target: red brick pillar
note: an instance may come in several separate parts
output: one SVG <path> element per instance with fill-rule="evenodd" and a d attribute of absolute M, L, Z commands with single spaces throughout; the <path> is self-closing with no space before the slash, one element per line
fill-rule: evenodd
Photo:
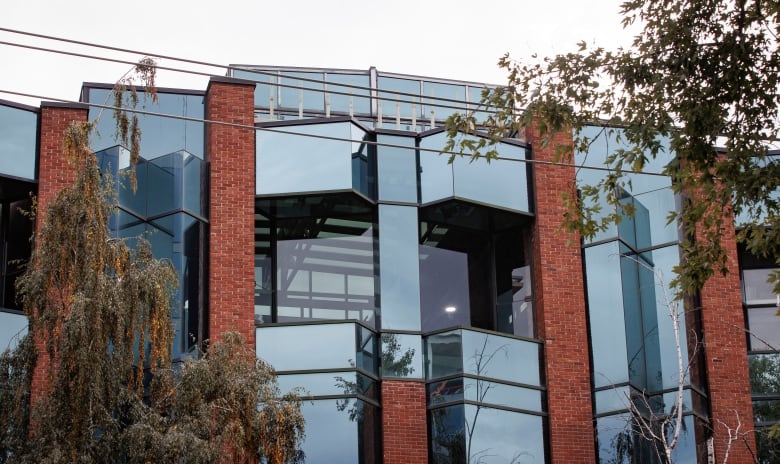
<path fill-rule="evenodd" d="M 47 102 L 42 102 L 40 113 L 38 188 L 37 204 L 38 208 L 38 217 L 36 223 L 36 231 L 40 230 L 46 217 L 47 209 L 62 189 L 72 184 L 75 178 L 74 167 L 67 161 L 63 149 L 63 138 L 65 130 L 75 121 L 86 122 L 88 115 L 88 106 L 84 104 Z M 31 392 L 31 402 L 35 403 L 40 396 L 45 394 L 50 384 L 50 362 L 45 345 L 45 341 L 36 336 L 36 347 L 39 355 L 32 381 Z"/>
<path fill-rule="evenodd" d="M 587 463 L 596 461 L 592 405 L 587 321 L 583 280 L 581 247 L 579 234 L 561 231 L 561 225 L 566 208 L 562 204 L 560 192 L 574 192 L 575 170 L 571 167 L 537 164 L 533 166 L 535 194 L 535 218 L 532 234 L 532 266 L 537 324 L 537 335 L 544 343 L 545 378 L 547 390 L 549 422 L 549 447 L 552 464 Z M 543 146 L 538 131 L 534 128 L 528 130 L 526 136 L 533 149 L 533 160 L 553 161 L 556 145 L 572 143 L 571 134 L 563 132 L 556 134 L 547 146 Z"/>
<path fill-rule="evenodd" d="M 710 417 L 715 449 L 715 462 L 722 462 L 729 444 L 729 428 L 735 430 L 741 422 L 740 432 L 744 434 L 733 442 L 729 451 L 729 462 L 738 463 L 753 462 L 756 446 L 754 433 L 744 433 L 754 429 L 748 366 L 744 315 L 742 309 L 741 288 L 735 232 L 732 219 L 724 220 L 721 246 L 728 251 L 727 268 L 731 271 L 725 276 L 717 273 L 709 279 L 700 293 L 701 305 L 701 318 L 704 346 L 704 362 L 707 375 L 710 404 Z"/>
<path fill-rule="evenodd" d="M 382 380 L 382 404 L 383 464 L 424 464 L 428 462 L 428 444 L 426 398 L 426 390 L 424 382 L 395 380 Z"/>
<path fill-rule="evenodd" d="M 212 123 L 206 124 L 206 158 L 210 167 L 209 215 L 210 220 L 209 255 L 209 338 L 216 341 L 225 331 L 236 331 L 242 334 L 248 344 L 254 346 L 254 211 L 255 177 L 254 83 L 230 78 L 211 78 L 206 93 L 206 118 L 211 121 L 242 125 L 241 127 Z"/>

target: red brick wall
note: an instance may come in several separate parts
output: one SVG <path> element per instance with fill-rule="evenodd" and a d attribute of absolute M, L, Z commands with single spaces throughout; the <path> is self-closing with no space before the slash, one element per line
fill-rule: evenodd
<path fill-rule="evenodd" d="M 426 407 L 426 393 L 425 384 L 421 382 L 395 380 L 383 380 L 382 385 L 382 420 L 383 442 L 383 464 L 424 464 L 428 462 L 428 441 Z"/>
<path fill-rule="evenodd" d="M 533 280 L 537 321 L 537 336 L 543 341 L 549 418 L 549 446 L 552 464 L 595 463 L 595 448 L 591 391 L 587 322 L 581 258 L 580 237 L 576 234 L 563 232 L 560 227 L 565 209 L 561 201 L 560 192 L 573 191 L 575 174 L 574 168 L 536 164 L 533 168 L 535 189 L 535 219 L 532 232 Z M 533 146 L 533 159 L 553 161 L 556 144 L 571 144 L 571 136 L 566 133 L 557 134 L 546 147 L 542 147 L 538 131 L 531 129 L 526 132 L 527 141 Z"/>
<path fill-rule="evenodd" d="M 87 121 L 88 106 L 79 104 L 64 104 L 49 102 L 42 102 L 40 111 L 39 156 L 38 217 L 36 224 L 36 231 L 42 226 L 47 208 L 53 201 L 61 190 L 72 183 L 75 177 L 74 167 L 66 159 L 62 148 L 64 131 L 74 121 Z M 38 398 L 46 392 L 49 385 L 50 363 L 46 352 L 44 339 L 36 338 L 36 345 L 39 356 L 32 381 L 31 402 L 36 402 Z"/>
<path fill-rule="evenodd" d="M 210 165 L 209 213 L 210 217 L 209 257 L 209 336 L 213 341 L 226 331 L 236 331 L 242 334 L 250 345 L 254 347 L 254 230 L 255 130 L 242 127 L 234 127 L 211 123 L 206 126 L 206 158 Z M 212 78 L 207 89 L 206 100 L 206 119 L 253 127 L 254 115 L 253 99 L 255 84 L 227 78 Z"/>
<path fill-rule="evenodd" d="M 744 314 L 742 308 L 741 289 L 736 241 L 732 220 L 724 221 L 725 228 L 721 244 L 729 253 L 727 266 L 730 272 L 726 277 L 718 273 L 708 280 L 701 293 L 701 320 L 704 337 L 704 361 L 709 388 L 711 423 L 714 431 L 715 457 L 716 462 L 723 462 L 729 440 L 728 428 L 736 429 L 739 421 L 743 433 L 753 429 L 753 418 L 748 369 Z M 750 450 L 756 450 L 754 433 L 746 433 L 731 445 L 728 463 L 753 463 L 753 456 Z"/>

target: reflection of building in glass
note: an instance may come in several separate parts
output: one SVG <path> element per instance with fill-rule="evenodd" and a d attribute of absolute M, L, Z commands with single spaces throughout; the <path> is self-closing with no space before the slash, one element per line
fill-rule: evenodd
<path fill-rule="evenodd" d="M 146 237 L 157 256 L 171 260 L 180 276 L 174 319 L 176 356 L 190 356 L 226 330 L 238 330 L 254 340 L 257 354 L 276 367 L 283 390 L 302 386 L 308 393 L 306 463 L 483 463 L 656 462 L 652 448 L 642 441 L 631 411 L 658 418 L 672 411 L 677 377 L 673 327 L 662 294 L 679 262 L 678 224 L 666 224 L 667 213 L 677 206 L 668 176 L 628 173 L 613 205 L 603 202 L 600 215 L 624 207 L 635 212 L 587 242 L 561 231 L 560 193 L 576 181 L 581 186 L 597 183 L 610 150 L 624 148 L 617 133 L 590 127 L 590 152 L 575 154 L 579 169 L 531 162 L 552 160 L 553 149 L 530 132 L 498 143 L 498 158 L 488 163 L 438 154 L 446 142 L 445 119 L 456 111 L 473 111 L 482 119 L 490 109 L 478 106 L 482 84 L 367 71 L 246 67 L 227 78 L 213 78 L 205 91 L 159 89 L 159 102 L 146 101 L 141 119 L 142 141 L 135 193 L 128 186 L 129 153 L 114 140 L 110 117 L 104 116 L 93 144 L 104 170 L 117 185 L 118 206 L 109 226 L 118 238 Z M 712 305 L 706 291 L 686 306 L 681 348 L 689 369 L 684 379 L 684 428 L 674 462 L 707 462 L 709 440 L 718 458 L 724 440 L 715 426 L 735 409 L 746 422 L 753 406 L 756 423 L 762 427 L 778 420 L 777 348 L 780 344 L 776 297 L 764 280 L 773 266 L 740 250 L 746 319 L 752 335 L 746 339 L 707 319 L 727 315 L 738 330 L 745 325 L 736 289 Z M 0 349 L 27 327 L 14 299 L 13 284 L 30 252 L 28 238 L 33 226 L 18 210 L 29 205 L 29 192 L 49 193 L 56 184 L 58 134 L 52 121 L 96 116 L 111 87 L 85 83 L 81 104 L 43 104 L 40 109 L 0 101 L 0 302 Z M 646 171 L 658 174 L 671 156 L 649 160 Z M 744 394 L 722 394 L 723 378 Z"/>

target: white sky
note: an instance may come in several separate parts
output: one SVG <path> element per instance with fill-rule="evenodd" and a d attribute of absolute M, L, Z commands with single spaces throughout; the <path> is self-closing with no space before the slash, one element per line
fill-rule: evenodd
<path fill-rule="evenodd" d="M 505 74 L 495 66 L 499 57 L 508 51 L 515 60 L 526 61 L 536 52 L 541 56 L 573 50 L 580 39 L 609 48 L 630 42 L 630 34 L 622 30 L 618 13 L 620 0 L 483 0 L 479 2 L 459 0 L 395 0 L 391 1 L 323 0 L 219 0 L 215 1 L 145 0 L 117 3 L 106 0 L 4 0 L 0 16 L 0 27 L 222 64 L 247 64 L 366 69 L 373 65 L 382 71 L 500 84 Z M 23 49 L 0 44 L 0 89 L 77 100 L 82 82 L 115 82 L 130 66 Z M 0 31 L 0 41 L 37 45 L 136 61 L 141 57 L 35 39 Z M 208 79 L 161 70 L 158 86 L 204 89 Z M 37 100 L 0 93 L 0 99 L 37 105 Z M 192 65 L 161 61 L 162 66 L 194 68 Z M 200 69 L 224 76 L 224 70 Z"/>

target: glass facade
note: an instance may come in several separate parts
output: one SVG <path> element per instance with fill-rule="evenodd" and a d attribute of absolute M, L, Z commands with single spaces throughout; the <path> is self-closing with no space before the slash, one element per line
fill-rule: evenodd
<path fill-rule="evenodd" d="M 27 331 L 27 318 L 22 314 L 20 304 L 16 299 L 15 282 L 21 274 L 30 258 L 33 223 L 30 217 L 23 213 L 32 209 L 31 198 L 37 191 L 38 137 L 39 114 L 37 109 L 0 100 L 0 353 L 7 348 L 13 348 Z"/>
<path fill-rule="evenodd" d="M 679 264 L 678 231 L 676 223 L 667 223 L 668 213 L 677 208 L 669 177 L 625 172 L 624 184 L 617 193 L 619 206 L 630 206 L 634 215 L 623 215 L 622 221 L 583 243 L 591 348 L 599 462 L 654 462 L 656 455 L 650 442 L 642 438 L 640 426 L 631 413 L 644 415 L 651 421 L 661 419 L 675 408 L 673 391 L 679 387 L 679 375 L 675 321 L 680 329 L 679 340 L 685 372 L 685 400 L 682 406 L 685 411 L 686 433 L 682 435 L 675 462 L 696 462 L 696 436 L 694 422 L 706 418 L 705 399 L 702 395 L 700 364 L 695 362 L 698 355 L 688 353 L 690 329 L 697 330 L 694 319 L 686 314 L 681 302 L 675 301 L 669 282 L 674 278 L 673 267 Z M 580 134 L 590 139 L 590 151 L 576 154 L 577 163 L 585 166 L 578 170 L 577 181 L 580 186 L 597 184 L 606 173 L 587 167 L 603 167 L 608 155 L 623 146 L 617 129 L 605 131 L 592 126 Z M 644 172 L 659 173 L 672 156 L 666 155 L 649 160 Z M 604 215 L 615 207 L 605 202 L 599 205 Z"/>
<path fill-rule="evenodd" d="M 112 232 L 117 237 L 132 240 L 142 237 L 149 241 L 155 258 L 171 260 L 179 277 L 179 284 L 173 306 L 173 322 L 175 333 L 173 350 L 175 358 L 196 356 L 202 342 L 208 337 L 206 326 L 205 272 L 208 213 L 207 208 L 206 165 L 204 161 L 204 130 L 203 123 L 150 115 L 139 115 L 141 138 L 140 156 L 135 167 L 137 190 L 132 190 L 130 183 L 130 154 L 127 148 L 117 144 L 117 140 L 109 135 L 115 132 L 110 114 L 102 114 L 97 122 L 98 133 L 93 139 L 101 169 L 112 176 L 117 192 L 118 206 L 110 224 Z M 160 92 L 156 103 L 141 93 L 140 98 L 147 111 L 202 119 L 204 115 L 204 98 L 202 93 L 174 93 Z M 87 87 L 84 91 L 84 99 L 103 105 L 110 94 L 110 88 Z M 100 115 L 100 108 L 92 107 L 89 116 L 92 120 Z"/>
<path fill-rule="evenodd" d="M 513 443 L 495 456 L 545 462 L 545 410 L 539 344 L 531 339 L 535 336 L 527 238 L 532 216 L 525 146 L 515 140 L 500 145 L 501 159 L 487 165 L 459 160 L 452 166 L 438 152 L 446 141 L 442 130 L 419 133 L 420 125 L 408 124 L 430 110 L 444 116 L 425 95 L 466 94 L 467 86 L 430 85 L 420 80 L 379 76 L 379 94 L 390 99 L 391 90 L 416 93 L 406 101 L 387 105 L 355 95 L 315 97 L 315 88 L 307 86 L 296 95 L 283 86 L 304 74 L 281 72 L 257 84 L 256 90 L 255 317 L 258 355 L 274 365 L 284 386 L 303 386 L 314 396 L 313 406 L 305 408 L 309 438 L 303 448 L 307 455 L 338 462 L 376 462 L 365 446 L 379 441 L 377 415 L 382 411 L 376 388 L 383 379 L 426 383 L 430 431 L 437 434 L 429 445 L 438 462 L 482 462 L 490 448 Z M 456 337 L 461 368 L 443 376 L 430 368 L 439 365 L 449 348 L 447 337 Z M 475 444 L 473 456 L 459 456 L 442 444 L 447 438 Z M 337 427 L 341 451 L 335 459 L 332 440 L 321 441 L 319 427 Z M 324 73 L 327 89 L 335 89 L 334 80 L 348 84 L 361 81 L 342 73 Z M 495 427 L 513 430 L 502 442 L 493 437 Z M 355 329 L 372 355 L 361 355 Z M 476 431 L 467 437 L 464 431 L 481 415 Z M 359 359 L 372 359 L 373 366 L 361 366 Z M 323 105 L 335 114 L 323 119 Z M 485 360 L 472 365 L 480 349 Z M 292 98 L 300 105 L 298 111 L 287 103 Z M 458 327 L 486 329 L 480 333 Z"/>

